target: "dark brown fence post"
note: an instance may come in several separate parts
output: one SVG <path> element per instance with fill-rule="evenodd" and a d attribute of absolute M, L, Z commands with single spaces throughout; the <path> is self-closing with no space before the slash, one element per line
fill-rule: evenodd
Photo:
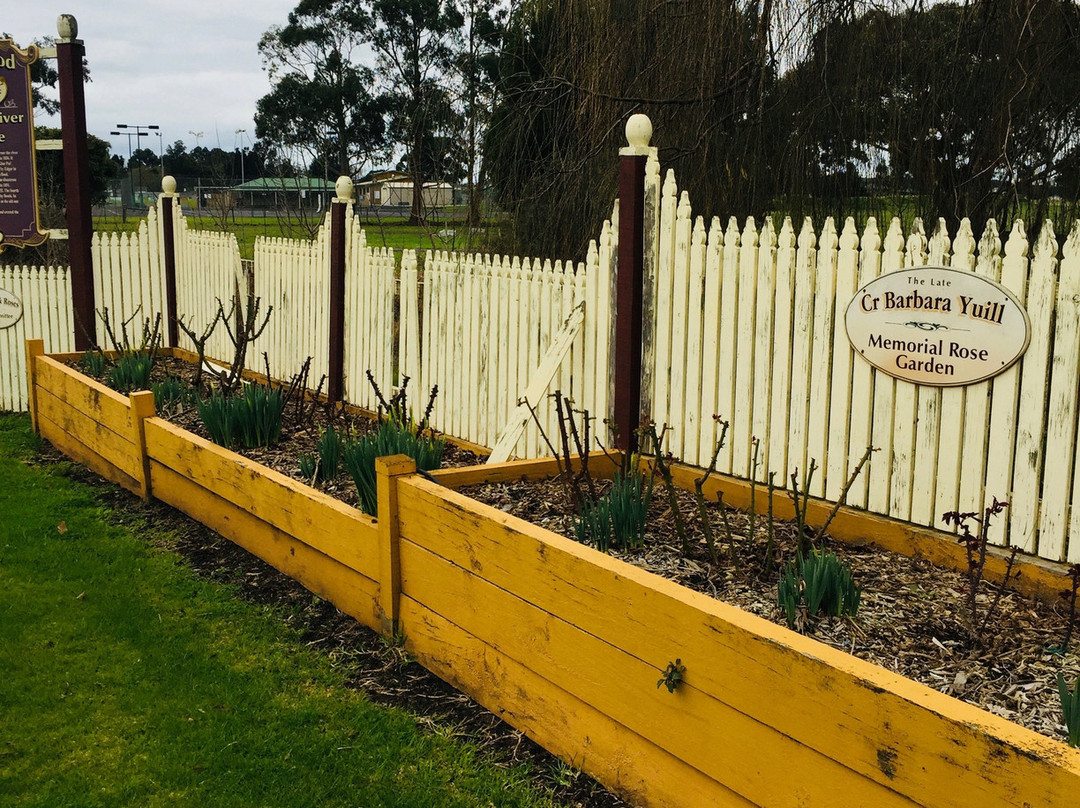
<path fill-rule="evenodd" d="M 72 15 L 62 13 L 57 20 L 58 38 L 56 44 L 57 53 L 66 203 L 76 350 L 85 351 L 96 344 L 95 302 L 91 245 L 92 227 L 83 67 L 85 49 L 81 40 L 77 39 L 78 29 L 76 20 Z"/>
<path fill-rule="evenodd" d="M 163 251 L 165 282 L 166 312 L 168 345 L 172 347 L 178 346 L 177 301 L 176 276 L 176 260 L 173 205 L 175 201 L 177 183 L 171 175 L 162 178 L 162 203 L 160 211 L 163 241 Z"/>
<path fill-rule="evenodd" d="M 353 184 L 351 178 L 340 176 L 335 185 L 337 195 L 331 204 L 330 259 L 329 342 L 327 395 L 330 402 L 342 401 L 343 394 L 344 368 L 344 333 L 346 209 L 353 197 Z"/>
<path fill-rule="evenodd" d="M 616 291 L 613 416 L 616 429 L 616 448 L 629 452 L 636 450 L 636 431 L 640 423 L 642 361 L 642 317 L 644 262 L 644 197 L 646 164 L 652 130 L 651 122 L 645 115 L 635 114 L 626 123 L 627 146 L 620 149 L 618 260 Z"/>

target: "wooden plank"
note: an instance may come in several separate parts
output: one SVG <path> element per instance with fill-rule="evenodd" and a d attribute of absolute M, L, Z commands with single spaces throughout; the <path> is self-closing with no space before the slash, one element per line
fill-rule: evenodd
<path fill-rule="evenodd" d="M 992 380 L 967 387 L 965 394 L 965 410 L 963 418 L 963 436 L 960 451 L 964 460 L 960 465 L 960 477 L 958 498 L 959 510 L 981 512 L 983 507 L 984 489 L 988 466 L 987 447 L 991 400 L 990 395 Z M 1000 281 L 1001 259 L 1001 244 L 995 221 L 990 219 L 979 244 L 975 271 L 981 276 L 996 282 Z M 1003 492 L 1002 498 L 1008 498 Z"/>
<path fill-rule="evenodd" d="M 669 169 L 666 174 L 661 193 L 658 262 L 656 274 L 655 304 L 656 308 L 653 352 L 654 362 L 654 388 L 652 402 L 652 416 L 658 425 L 667 423 L 671 414 L 672 324 L 675 275 L 675 225 L 678 207 L 676 182 L 673 170 Z"/>
<path fill-rule="evenodd" d="M 490 464 L 505 462 L 509 457 L 520 436 L 531 416 L 528 404 L 538 410 L 544 399 L 544 394 L 582 324 L 584 317 L 584 303 L 579 303 L 574 309 L 557 336 L 552 342 L 540 365 L 533 374 L 528 386 L 518 400 L 529 404 L 519 403 L 513 415 L 502 431 L 486 462 Z"/>
<path fill-rule="evenodd" d="M 926 806 L 1048 804 L 1065 804 L 1080 786 L 1080 752 L 906 679 L 502 513 L 415 477 L 401 483 L 399 498 L 402 540 L 429 547 L 490 582 L 644 661 L 681 658 L 688 668 L 688 682 L 741 712 Z M 964 748 L 964 764 L 956 762 L 956 748 Z"/>
<path fill-rule="evenodd" d="M 753 420 L 753 401 L 755 353 L 755 332 L 758 234 L 754 220 L 751 216 L 746 222 L 740 241 L 738 273 L 739 272 L 737 315 L 737 332 L 734 389 L 734 404 L 730 419 L 729 441 L 732 445 L 732 472 L 742 476 L 754 476 L 757 470 L 752 468 Z"/>
<path fill-rule="evenodd" d="M 1080 473 L 1075 466 L 1076 458 L 1070 470 L 1072 474 L 1072 488 L 1069 492 L 1069 505 L 1071 509 L 1071 516 L 1060 545 L 1056 548 L 1043 537 L 1039 542 L 1039 554 L 1045 557 L 1053 557 L 1056 550 L 1057 556 L 1074 563 L 1080 563 L 1080 539 L 1075 538 L 1080 530 Z M 1075 292 L 1068 304 L 1073 316 L 1078 318 L 1077 309 L 1080 295 L 1080 218 L 1074 224 L 1062 252 L 1062 285 L 1070 287 Z M 1058 328 L 1062 328 L 1063 313 L 1060 294 L 1058 295 L 1057 320 Z M 1080 373 L 1080 369 L 1075 365 L 1067 370 L 1075 379 Z M 1066 313 L 1066 327 L 1077 330 L 1077 322 L 1069 321 Z M 1074 381 L 1074 397 L 1069 405 L 1076 410 L 1076 381 Z M 1076 446 L 1076 423 L 1072 427 L 1072 446 Z M 1066 517 L 1064 511 L 1060 516 L 1064 523 Z"/>
<path fill-rule="evenodd" d="M 1012 480 L 1014 453 L 1016 447 L 1021 367 L 1024 363 L 1024 358 L 993 379 L 986 453 L 985 497 L 995 496 L 1012 501 Z M 1026 308 L 1028 267 L 1027 252 L 1028 243 L 1021 222 L 1016 220 L 1005 246 L 1005 255 L 1001 263 L 1001 282 Z M 1009 519 L 1006 523 L 1006 532 L 1002 539 L 1012 541 L 1009 531 Z"/>
<path fill-rule="evenodd" d="M 807 465 L 815 459 L 820 469 L 827 462 L 832 368 L 832 348 L 835 317 L 843 317 L 843 311 L 835 311 L 837 268 L 837 252 L 838 238 L 833 220 L 830 216 L 824 224 L 818 245 L 813 328 L 812 371 L 808 417 Z M 823 475 L 819 473 L 812 482 L 811 492 L 819 497 L 824 490 Z"/>
<path fill-rule="evenodd" d="M 130 427 L 126 433 L 118 433 L 96 419 L 93 412 L 89 414 L 71 405 L 64 399 L 53 394 L 48 388 L 38 387 L 37 403 L 39 414 L 67 433 L 73 441 L 82 442 L 89 449 L 128 476 L 138 480 L 140 476 L 141 464 Z"/>
<path fill-rule="evenodd" d="M 867 508 L 878 513 L 889 513 L 890 490 L 893 458 L 893 440 L 895 429 L 893 418 L 895 412 L 896 382 L 891 376 L 875 371 L 874 386 L 874 427 L 873 434 L 874 446 L 878 451 L 865 473 L 869 478 L 868 483 Z M 894 272 L 904 268 L 904 234 L 900 226 L 900 218 L 893 217 L 882 246 L 881 272 Z"/>
<path fill-rule="evenodd" d="M 377 631 L 380 627 L 377 607 L 378 587 L 375 581 L 358 571 L 351 565 L 317 550 L 303 541 L 276 528 L 237 505 L 179 474 L 155 460 L 151 460 L 151 485 L 156 497 L 194 518 L 303 584 L 308 589 L 329 601 L 364 625 Z"/>
<path fill-rule="evenodd" d="M 401 598 L 402 621 L 409 626 L 405 647 L 423 666 L 468 695 L 551 752 L 602 782 L 608 789 L 634 804 L 668 808 L 683 808 L 689 804 L 752 808 L 752 804 L 655 745 L 643 742 L 636 735 L 587 704 L 556 687 L 532 671 L 408 597 Z"/>
<path fill-rule="evenodd" d="M 724 237 L 723 252 L 723 279 L 721 285 L 722 300 L 720 310 L 720 363 L 717 379 L 717 397 L 716 412 L 733 425 L 736 421 L 737 416 L 735 400 L 736 376 L 739 359 L 737 344 L 739 324 L 738 309 L 740 294 L 739 256 L 741 235 L 735 217 L 730 217 Z M 728 472 L 733 472 L 734 436 L 729 433 L 718 460 L 718 468 Z"/>
<path fill-rule="evenodd" d="M 1078 257 L 1080 230 L 1078 225 L 1064 245 L 1063 256 L 1059 266 L 1049 391 L 1046 443 L 1050 449 L 1046 454 L 1042 488 L 1043 504 L 1041 516 L 1039 546 L 1040 553 L 1056 559 L 1064 546 L 1065 513 L 1069 496 L 1072 462 L 1068 448 L 1074 445 L 1076 434 L 1077 380 L 1080 357 L 1080 330 L 1077 325 L 1080 314 L 1080 261 Z"/>
<path fill-rule="evenodd" d="M 38 358 L 36 376 L 40 387 L 51 392 L 70 406 L 85 413 L 91 414 L 94 419 L 116 433 L 126 436 L 131 428 L 127 398 L 90 378 L 46 355 Z"/>
<path fill-rule="evenodd" d="M 919 386 L 917 393 L 917 412 L 915 426 L 911 520 L 922 524 L 931 525 L 939 523 L 941 515 L 935 512 L 937 489 L 940 484 L 952 485 L 952 481 L 939 480 L 937 465 L 943 412 L 942 406 L 943 390 L 937 387 Z M 944 219 L 939 219 L 938 226 L 934 234 L 927 244 L 928 254 L 923 256 L 919 262 L 942 265 L 948 252 L 950 242 Z"/>
<path fill-rule="evenodd" d="M 453 489 L 485 482 L 498 482 L 525 479 L 537 480 L 550 478 L 558 474 L 558 461 L 551 457 L 520 461 L 513 461 L 484 465 L 442 469 L 427 472 L 428 476 L 447 488 Z M 590 473 L 597 477 L 610 479 L 613 475 L 621 456 L 617 451 L 608 452 L 599 450 L 589 453 Z M 571 455 L 571 467 L 576 470 L 580 467 L 580 459 L 575 455 Z"/>
<path fill-rule="evenodd" d="M 871 365 L 852 351 L 852 391 L 849 435 L 846 453 L 849 464 L 847 475 L 851 474 L 853 465 L 874 442 L 874 390 L 877 375 Z M 859 269 L 857 285 L 861 287 L 881 274 L 881 241 L 875 218 L 869 217 L 860 242 Z M 863 507 L 867 505 L 869 470 L 864 468 L 863 472 L 854 480 L 847 497 L 847 503 Z M 839 490 L 833 496 L 839 496 Z"/>
<path fill-rule="evenodd" d="M 681 454 L 685 461 L 700 465 L 708 463 L 712 448 L 711 442 L 701 446 L 701 431 L 703 423 L 711 421 L 711 411 L 701 411 L 703 319 L 706 246 L 706 233 L 704 219 L 699 216 L 695 221 L 689 247 L 689 255 L 686 312 L 682 322 L 685 332 L 685 354 L 683 378 L 682 409 L 680 418 Z M 701 455 L 705 453 L 709 453 L 703 462 Z"/>
<path fill-rule="evenodd" d="M 752 433 L 760 445 L 759 464 L 756 474 L 758 481 L 765 481 L 770 470 L 769 461 L 770 457 L 769 446 L 774 437 L 769 427 L 771 413 L 773 358 L 773 320 L 775 300 L 776 268 L 776 236 L 771 217 L 767 217 L 761 229 L 757 258 L 757 287 L 755 295 L 756 312 L 754 321 L 753 342 L 754 369 L 751 395 L 752 417 Z M 776 434 L 775 439 L 786 440 L 786 434 Z"/>
<path fill-rule="evenodd" d="M 814 314 L 816 278 L 816 238 L 810 217 L 805 217 L 799 236 L 794 274 L 793 339 L 790 401 L 787 456 L 786 466 L 804 468 L 807 461 L 808 427 L 807 421 L 811 394 L 811 381 L 814 375 L 814 369 L 811 365 L 812 350 L 815 339 L 814 329 L 815 319 Z"/>
<path fill-rule="evenodd" d="M 429 542 L 434 550 L 403 540 L 401 550 L 403 593 L 574 697 L 640 736 L 644 742 L 665 748 L 676 757 L 757 805 L 837 805 L 914 806 L 886 786 L 870 780 L 728 705 L 697 686 L 697 667 L 721 660 L 680 656 L 687 665 L 686 677 L 675 694 L 657 687 L 657 679 L 667 662 L 665 651 L 677 652 L 658 635 L 649 656 L 641 658 L 563 618 L 557 597 L 541 607 L 484 579 L 489 556 L 480 552 L 470 559 L 472 573 L 459 557 L 451 561 L 440 557 L 438 542 Z M 595 586 L 584 569 L 578 588 L 588 590 Z"/>
<path fill-rule="evenodd" d="M 893 449 L 891 458 L 889 515 L 902 519 L 909 520 L 911 516 L 915 453 L 915 431 L 918 409 L 918 386 L 898 379 L 895 384 L 892 439 Z M 903 267 L 909 267 L 925 264 L 925 251 L 926 241 L 921 220 L 917 218 L 914 222 L 903 252 Z"/>
<path fill-rule="evenodd" d="M 719 217 L 714 217 L 710 225 L 705 259 L 701 351 L 701 387 L 698 408 L 700 413 L 699 436 L 699 458 L 708 454 L 703 463 L 708 464 L 718 435 L 717 424 L 711 416 L 719 413 L 725 420 L 730 417 L 728 413 L 720 413 L 717 388 L 721 333 L 720 309 L 723 290 L 722 252 L 723 248 L 723 230 Z"/>
<path fill-rule="evenodd" d="M 1026 307 L 1031 324 L 1031 339 L 1021 367 L 1021 375 L 1012 486 L 1009 514 L 1009 542 L 1028 552 L 1035 552 L 1037 545 L 1036 533 L 1045 447 L 1045 407 L 1047 396 L 1047 377 L 1049 372 L 1054 301 L 1056 288 L 1057 243 L 1048 220 L 1043 226 L 1036 243 L 1030 269 Z"/>
<path fill-rule="evenodd" d="M 820 469 L 819 474 L 825 487 L 823 493 L 830 498 L 837 498 L 847 478 L 849 465 L 855 461 L 848 455 L 848 442 L 852 396 L 852 380 L 853 350 L 847 337 L 845 317 L 846 307 L 856 292 L 858 280 L 858 237 L 853 218 L 848 217 L 839 240 L 835 297 L 835 313 L 832 340 L 832 376 L 830 390 L 830 407 L 828 435 L 828 447 L 825 458 L 819 461 Z M 867 391 L 857 391 L 859 396 L 864 396 Z"/>
<path fill-rule="evenodd" d="M 768 415 L 769 453 L 766 469 L 776 471 L 785 476 L 788 468 L 788 451 L 793 431 L 789 421 L 791 413 L 791 376 L 792 356 L 795 343 L 793 299 L 796 261 L 796 239 L 790 216 L 784 222 L 776 244 L 775 269 L 775 281 L 771 370 L 772 375 L 771 402 L 771 411 Z M 708 457 L 697 465 L 708 465 Z"/>
<path fill-rule="evenodd" d="M 152 461 L 169 468 L 260 519 L 374 580 L 378 579 L 379 555 L 375 520 L 334 498 L 190 433 L 159 418 L 147 419 L 145 430 L 148 452 Z"/>
<path fill-rule="evenodd" d="M 133 492 L 139 490 L 139 482 L 133 477 L 123 471 L 82 441 L 81 437 L 74 437 L 66 431 L 64 427 L 54 422 L 42 411 L 39 416 L 38 422 L 39 434 L 56 448 L 72 459 L 85 465 L 99 475 Z"/>

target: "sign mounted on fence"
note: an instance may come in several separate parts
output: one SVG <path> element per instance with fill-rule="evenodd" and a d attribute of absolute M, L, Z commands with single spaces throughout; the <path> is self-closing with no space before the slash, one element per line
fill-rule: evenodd
<path fill-rule="evenodd" d="M 23 312 L 23 306 L 21 300 L 14 294 L 0 287 L 0 330 L 14 326 L 21 319 Z"/>
<path fill-rule="evenodd" d="M 972 272 L 936 267 L 919 267 L 881 275 L 858 290 L 846 310 L 846 331 L 854 349 L 876 368 L 899 379 L 923 385 L 956 386 L 981 382 L 1007 369 L 1026 351 L 1031 332 L 1026 312 L 1013 295 L 999 284 Z"/>
<path fill-rule="evenodd" d="M 0 252 L 5 246 L 22 247 L 41 245 L 47 238 L 47 234 L 41 230 L 39 218 L 37 180 L 35 167 L 30 66 L 38 59 L 39 49 L 32 45 L 22 52 L 10 39 L 0 39 Z"/>

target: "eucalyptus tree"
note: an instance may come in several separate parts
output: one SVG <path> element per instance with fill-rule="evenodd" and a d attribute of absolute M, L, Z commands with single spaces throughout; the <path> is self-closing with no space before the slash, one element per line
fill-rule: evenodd
<path fill-rule="evenodd" d="M 260 39 L 259 50 L 274 89 L 258 101 L 255 120 L 257 137 L 281 156 L 301 154 L 305 164 L 317 158 L 325 164 L 334 163 L 339 174 L 350 175 L 370 161 L 386 156 L 388 146 L 386 117 L 390 99 L 376 92 L 374 71 L 363 62 L 372 32 L 373 17 L 363 3 L 346 0 L 300 0 L 284 26 L 272 26 Z"/>
<path fill-rule="evenodd" d="M 463 21 L 462 15 L 454 5 L 446 0 L 372 0 L 370 5 L 371 27 L 368 40 L 376 55 L 376 71 L 391 100 L 391 130 L 393 139 L 404 147 L 404 166 L 410 176 L 412 187 L 410 223 L 419 223 L 423 217 L 423 190 L 425 153 L 434 117 L 443 113 L 444 87 L 453 59 Z"/>
<path fill-rule="evenodd" d="M 461 41 L 453 62 L 462 112 L 466 187 L 468 206 L 467 221 L 472 225 L 479 224 L 481 217 L 481 205 L 486 184 L 486 168 L 482 160 L 482 141 L 490 123 L 491 111 L 496 102 L 498 87 L 497 83 L 499 62 L 505 30 L 507 8 L 494 0 L 457 0 L 463 23 Z"/>

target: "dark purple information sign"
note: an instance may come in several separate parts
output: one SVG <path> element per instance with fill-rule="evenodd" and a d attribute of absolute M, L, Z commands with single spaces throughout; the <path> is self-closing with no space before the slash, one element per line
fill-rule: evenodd
<path fill-rule="evenodd" d="M 19 50 L 11 40 L 0 39 L 0 252 L 5 246 L 19 247 L 40 245 L 48 236 L 40 229 L 36 172 L 35 168 L 30 75 L 30 65 L 40 56 L 37 47 L 32 45 L 25 51 Z"/>

